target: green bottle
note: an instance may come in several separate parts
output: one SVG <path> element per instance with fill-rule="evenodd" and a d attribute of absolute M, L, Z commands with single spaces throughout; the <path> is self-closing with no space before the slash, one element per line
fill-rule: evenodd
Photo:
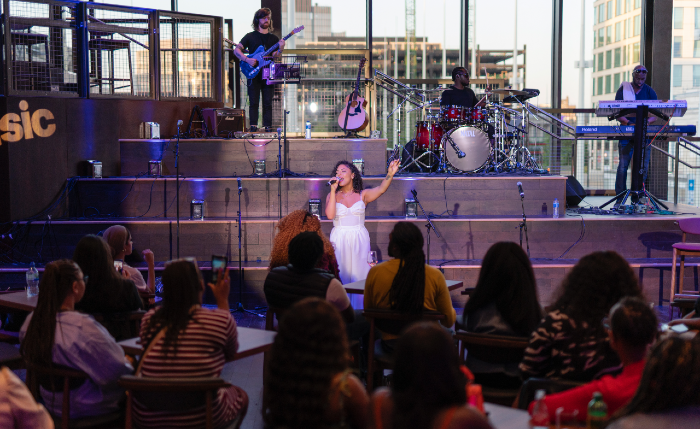
<path fill-rule="evenodd" d="M 607 420 L 607 404 L 603 401 L 601 392 L 595 392 L 593 395 L 593 399 L 589 403 L 588 407 L 587 426 L 586 424 L 587 429 L 597 429 L 602 428 L 605 424 Z"/>

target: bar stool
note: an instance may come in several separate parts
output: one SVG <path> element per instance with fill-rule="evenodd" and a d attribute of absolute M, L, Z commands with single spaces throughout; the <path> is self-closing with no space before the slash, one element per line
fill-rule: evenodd
<path fill-rule="evenodd" d="M 682 241 L 673 245 L 671 281 L 671 286 L 669 302 L 669 315 L 672 319 L 674 308 L 687 305 L 688 301 L 698 299 L 698 291 L 684 291 L 684 270 L 685 256 L 700 256 L 700 243 L 687 243 L 686 238 L 687 234 L 700 235 L 700 218 L 684 218 L 677 222 L 682 232 Z M 676 294 L 676 261 L 678 256 L 680 256 L 680 269 L 678 291 Z"/>

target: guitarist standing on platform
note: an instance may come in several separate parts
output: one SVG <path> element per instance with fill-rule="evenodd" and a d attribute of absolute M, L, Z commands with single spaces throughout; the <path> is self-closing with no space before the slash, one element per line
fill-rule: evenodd
<path fill-rule="evenodd" d="M 242 49 L 247 49 L 251 54 L 261 45 L 266 50 L 279 43 L 279 48 L 272 56 L 277 56 L 281 54 L 285 45 L 285 40 L 281 40 L 276 36 L 269 32 L 274 30 L 273 23 L 271 17 L 271 10 L 268 8 L 262 8 L 255 12 L 252 26 L 255 31 L 246 34 L 235 48 L 234 53 L 239 60 L 244 61 L 254 67 L 257 67 L 257 61 L 251 58 L 247 58 Z M 267 132 L 272 125 L 272 103 L 274 91 L 274 86 L 265 84 L 262 78 L 262 73 L 258 73 L 253 79 L 247 79 L 249 103 L 249 115 L 251 131 L 257 131 L 259 111 L 260 94 L 262 91 L 263 107 L 263 124 Z"/>

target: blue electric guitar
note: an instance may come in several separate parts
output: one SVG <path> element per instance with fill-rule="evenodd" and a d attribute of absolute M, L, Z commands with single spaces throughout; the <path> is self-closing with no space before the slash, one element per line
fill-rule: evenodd
<path fill-rule="evenodd" d="M 241 72 L 245 75 L 247 79 L 252 79 L 259 73 L 262 68 L 268 66 L 272 61 L 269 59 L 265 59 L 265 57 L 269 57 L 271 53 L 275 52 L 279 47 L 279 43 L 277 43 L 269 49 L 265 51 L 264 46 L 260 46 L 250 55 L 246 57 L 255 59 L 258 64 L 254 67 L 242 60 L 240 64 Z M 282 39 L 285 41 L 295 34 L 296 34 L 303 30 L 304 26 L 303 25 L 296 28 Z"/>

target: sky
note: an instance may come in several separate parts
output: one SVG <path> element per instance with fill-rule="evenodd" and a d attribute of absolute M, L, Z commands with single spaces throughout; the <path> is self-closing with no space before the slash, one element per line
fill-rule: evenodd
<path fill-rule="evenodd" d="M 482 49 L 512 50 L 515 42 L 515 9 L 517 1 L 517 49 L 527 46 L 527 67 L 526 86 L 542 91 L 537 101 L 541 104 L 549 104 L 551 89 L 551 64 L 552 0 L 547 0 L 476 0 L 476 43 Z M 428 41 L 441 43 L 445 40 L 448 49 L 459 49 L 460 17 L 460 0 L 415 0 L 416 37 L 427 35 Z M 564 4 L 562 87 L 562 98 L 569 97 L 570 103 L 580 107 L 579 96 L 579 71 L 573 67 L 580 55 L 581 0 L 566 0 Z M 260 0 L 178 0 L 179 11 L 220 16 L 234 21 L 234 40 L 238 42 L 249 30 L 253 13 L 260 7 Z M 345 31 L 348 36 L 366 36 L 365 11 L 365 1 L 329 0 L 312 0 L 319 5 L 332 7 L 331 27 L 334 32 Z M 394 0 L 373 0 L 373 33 L 375 37 L 405 36 L 405 2 Z M 170 0 L 108 0 L 99 2 L 149 8 L 170 9 Z M 584 0 L 586 5 L 585 22 L 586 60 L 592 59 L 593 0 Z M 588 68 L 584 79 L 585 89 L 584 105 L 590 108 L 591 72 Z"/>

